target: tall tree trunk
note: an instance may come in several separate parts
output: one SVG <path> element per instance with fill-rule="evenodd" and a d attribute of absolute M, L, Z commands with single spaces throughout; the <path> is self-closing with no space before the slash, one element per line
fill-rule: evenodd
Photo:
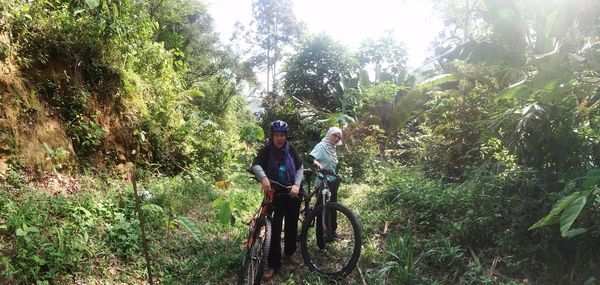
<path fill-rule="evenodd" d="M 267 77 L 266 88 L 267 94 L 269 93 L 269 89 L 270 83 L 269 85 L 270 71 L 270 48 L 268 48 L 267 51 L 267 60 L 266 73 Z"/>
<path fill-rule="evenodd" d="M 272 82 L 274 88 L 275 86 L 276 66 L 276 64 L 279 56 L 278 49 L 278 30 L 277 19 L 275 19 L 274 22 L 274 56 L 273 60 L 272 77 Z"/>
<path fill-rule="evenodd" d="M 465 7 L 464 8 L 464 26 L 463 43 L 467 42 L 469 39 L 469 29 L 470 9 L 469 5 L 470 6 L 469 0 L 464 0 Z"/>

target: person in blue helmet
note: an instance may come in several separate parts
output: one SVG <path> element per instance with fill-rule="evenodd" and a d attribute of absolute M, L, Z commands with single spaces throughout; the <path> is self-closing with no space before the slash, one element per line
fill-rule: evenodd
<path fill-rule="evenodd" d="M 281 239 L 282 223 L 285 218 L 284 245 L 284 259 L 293 266 L 299 266 L 303 263 L 295 256 L 299 214 L 301 201 L 299 193 L 303 175 L 303 163 L 296 149 L 287 142 L 288 124 L 280 120 L 271 122 L 269 142 L 259 150 L 252 163 L 251 170 L 255 175 L 265 193 L 269 193 L 273 186 L 275 194 L 283 193 L 287 195 L 274 195 L 272 206 L 274 210 L 274 217 L 272 223 L 272 235 L 267 268 L 264 273 L 263 278 L 266 282 L 271 279 L 281 266 Z M 271 185 L 270 180 L 276 181 L 285 186 L 291 186 L 291 191 L 277 184 Z"/>

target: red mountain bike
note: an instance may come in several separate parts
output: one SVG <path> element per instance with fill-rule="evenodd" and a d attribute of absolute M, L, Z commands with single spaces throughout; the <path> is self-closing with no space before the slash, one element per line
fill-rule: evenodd
<path fill-rule="evenodd" d="M 269 207 L 273 200 L 272 191 L 269 195 L 265 194 L 258 210 L 253 217 L 249 224 L 249 236 L 246 245 L 246 252 L 244 256 L 240 273 L 238 284 L 246 284 L 250 285 L 255 284 L 260 284 L 264 267 L 267 262 L 271 240 L 271 219 L 269 211 Z"/>

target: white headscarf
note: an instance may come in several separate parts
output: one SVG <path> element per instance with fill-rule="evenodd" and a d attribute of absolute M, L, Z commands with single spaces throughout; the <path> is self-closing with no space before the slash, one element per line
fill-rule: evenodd
<path fill-rule="evenodd" d="M 336 127 L 331 127 L 328 131 L 327 135 L 323 138 L 321 142 L 323 145 L 327 153 L 331 156 L 331 160 L 336 164 L 338 163 L 337 153 L 336 152 L 336 147 L 337 146 L 332 143 L 333 134 L 339 133 L 341 137 L 342 136 L 342 132 L 340 128 Z M 341 140 L 337 143 L 341 145 Z"/>

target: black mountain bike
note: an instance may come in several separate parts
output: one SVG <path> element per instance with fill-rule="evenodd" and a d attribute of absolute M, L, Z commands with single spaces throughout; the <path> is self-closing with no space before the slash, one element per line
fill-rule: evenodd
<path fill-rule="evenodd" d="M 331 193 L 329 189 L 328 177 L 340 179 L 333 173 L 326 170 L 320 170 L 316 172 L 317 178 L 320 182 L 319 186 L 311 190 L 311 178 L 314 172 L 310 170 L 304 170 L 305 186 L 302 192 L 304 200 L 301 218 L 303 222 L 300 235 L 301 249 L 303 260 L 310 270 L 330 279 L 337 279 L 345 277 L 354 270 L 360 256 L 362 242 L 361 229 L 353 212 L 348 208 L 336 202 L 330 202 Z M 321 194 L 321 198 L 316 200 L 323 202 L 315 206 L 311 203 L 312 198 Z"/>

